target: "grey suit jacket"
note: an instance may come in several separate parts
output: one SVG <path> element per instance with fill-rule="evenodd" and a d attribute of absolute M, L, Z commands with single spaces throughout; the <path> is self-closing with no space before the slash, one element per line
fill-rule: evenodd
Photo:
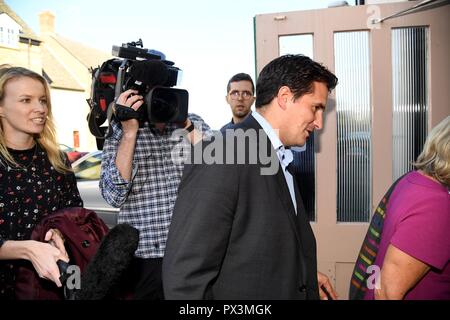
<path fill-rule="evenodd" d="M 163 265 L 163 286 L 166 299 L 318 299 L 316 252 L 315 238 L 306 216 L 300 195 L 297 192 L 297 205 L 298 215 L 296 215 L 284 176 L 279 165 L 276 175 L 261 175 L 262 164 L 259 160 L 256 164 L 203 164 L 186 165 L 172 219 Z M 236 152 L 245 152 L 247 157 L 264 144 L 272 151 L 272 161 L 279 161 L 265 133 L 259 136 L 247 139 L 244 150 L 235 150 L 234 159 L 238 156 Z M 253 117 L 250 116 L 235 128 L 263 130 Z M 235 136 L 226 136 L 224 141 L 235 138 Z M 208 146 L 203 145 L 203 152 Z"/>

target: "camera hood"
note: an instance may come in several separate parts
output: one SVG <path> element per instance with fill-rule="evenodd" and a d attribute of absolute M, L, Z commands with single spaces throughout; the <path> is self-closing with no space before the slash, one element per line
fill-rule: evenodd
<path fill-rule="evenodd" d="M 149 122 L 154 123 L 185 122 L 188 115 L 188 103 L 189 95 L 187 90 L 158 86 L 155 87 L 154 86 L 145 97 L 145 103 L 147 110 L 147 115 Z"/>

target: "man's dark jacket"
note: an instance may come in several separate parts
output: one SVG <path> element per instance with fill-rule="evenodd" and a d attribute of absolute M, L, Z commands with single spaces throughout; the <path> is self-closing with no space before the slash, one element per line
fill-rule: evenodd
<path fill-rule="evenodd" d="M 249 156 L 259 152 L 264 145 L 271 150 L 271 161 L 277 161 L 278 169 L 274 175 L 261 175 L 261 169 L 265 167 L 257 156 L 258 162 L 253 164 L 199 164 L 187 165 L 180 185 L 178 198 L 175 206 L 163 264 L 163 285 L 166 299 L 319 299 L 317 279 L 316 246 L 314 235 L 307 219 L 301 198 L 297 191 L 297 201 L 298 215 L 296 215 L 282 169 L 275 152 L 262 128 L 253 117 L 249 116 L 246 120 L 236 126 L 234 135 L 224 136 L 224 142 L 235 138 L 239 129 L 243 129 L 249 136 L 244 147 L 238 147 L 235 140 L 234 154 L 223 155 L 223 160 L 232 158 L 236 159 L 244 153 L 248 162 Z M 202 150 L 208 154 L 211 150 L 211 144 L 203 144 Z M 251 135 L 252 130 L 263 133 Z"/>

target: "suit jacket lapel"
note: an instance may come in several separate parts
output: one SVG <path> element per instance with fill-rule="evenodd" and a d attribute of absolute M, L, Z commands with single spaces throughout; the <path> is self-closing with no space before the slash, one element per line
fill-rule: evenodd
<path fill-rule="evenodd" d="M 300 244 L 300 238 L 298 225 L 297 218 L 290 194 L 281 164 L 279 164 L 279 168 L 277 173 L 273 176 L 273 180 L 275 180 L 277 187 L 277 194 L 285 209 L 284 211 L 287 215 L 290 222 L 290 224 L 294 231 L 297 240 Z M 262 136 L 258 134 L 258 143 L 264 143 L 264 141 L 260 141 L 259 139 L 263 139 L 267 144 L 267 150 L 271 150 L 273 157 L 273 161 L 279 161 L 276 152 L 273 147 L 267 135 L 263 132 Z M 262 130 L 262 128 L 256 120 L 250 115 L 242 123 L 242 127 L 255 129 L 256 130 Z M 259 153 L 259 147 L 258 150 Z"/>
<path fill-rule="evenodd" d="M 300 244 L 299 228 L 298 227 L 297 218 L 290 194 L 282 169 L 280 164 L 280 168 L 275 177 L 278 186 L 277 191 L 279 197 L 285 208 L 285 212 L 288 216 L 290 223 L 294 230 L 297 239 Z"/>
<path fill-rule="evenodd" d="M 299 253 L 299 271 L 301 279 L 301 285 L 307 285 L 307 268 L 303 245 L 301 238 L 302 223 L 300 217 L 306 214 L 299 190 L 294 177 L 294 184 L 297 206 L 297 215 L 291 198 L 289 189 L 285 178 L 281 164 L 279 164 L 279 169 L 274 178 L 278 186 L 276 189 L 279 197 L 285 209 L 285 214 L 287 214 L 291 226 L 294 232 L 299 248 L 298 255 Z M 259 138 L 266 139 L 268 146 L 267 150 L 272 150 L 275 159 L 272 161 L 279 161 L 278 157 L 275 152 L 267 135 L 265 133 Z M 259 123 L 252 117 L 246 117 L 252 119 L 261 130 Z"/>
<path fill-rule="evenodd" d="M 305 220 L 307 221 L 306 211 L 304 207 L 303 201 L 300 194 L 296 179 L 297 178 L 293 177 L 294 182 L 294 186 L 296 198 L 297 206 L 297 212 L 296 221 L 298 226 L 298 230 L 302 233 L 302 228 L 305 226 L 303 225 Z M 306 285 L 307 281 L 307 270 L 306 259 L 304 255 L 303 241 L 300 241 L 300 267 L 302 271 L 301 274 L 302 278 L 302 282 Z"/>

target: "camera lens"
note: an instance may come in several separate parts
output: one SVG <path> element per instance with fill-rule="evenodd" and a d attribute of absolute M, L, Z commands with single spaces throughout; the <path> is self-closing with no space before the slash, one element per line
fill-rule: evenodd
<path fill-rule="evenodd" d="M 153 122 L 169 122 L 176 118 L 178 114 L 178 100 L 177 95 L 169 91 L 162 90 L 154 92 L 151 98 L 151 103 L 149 104 L 151 107 L 149 114 Z"/>
<path fill-rule="evenodd" d="M 185 122 L 188 115 L 188 91 L 181 89 L 170 88 L 164 87 L 154 87 L 145 97 L 145 109 L 150 123 L 166 123 Z"/>

